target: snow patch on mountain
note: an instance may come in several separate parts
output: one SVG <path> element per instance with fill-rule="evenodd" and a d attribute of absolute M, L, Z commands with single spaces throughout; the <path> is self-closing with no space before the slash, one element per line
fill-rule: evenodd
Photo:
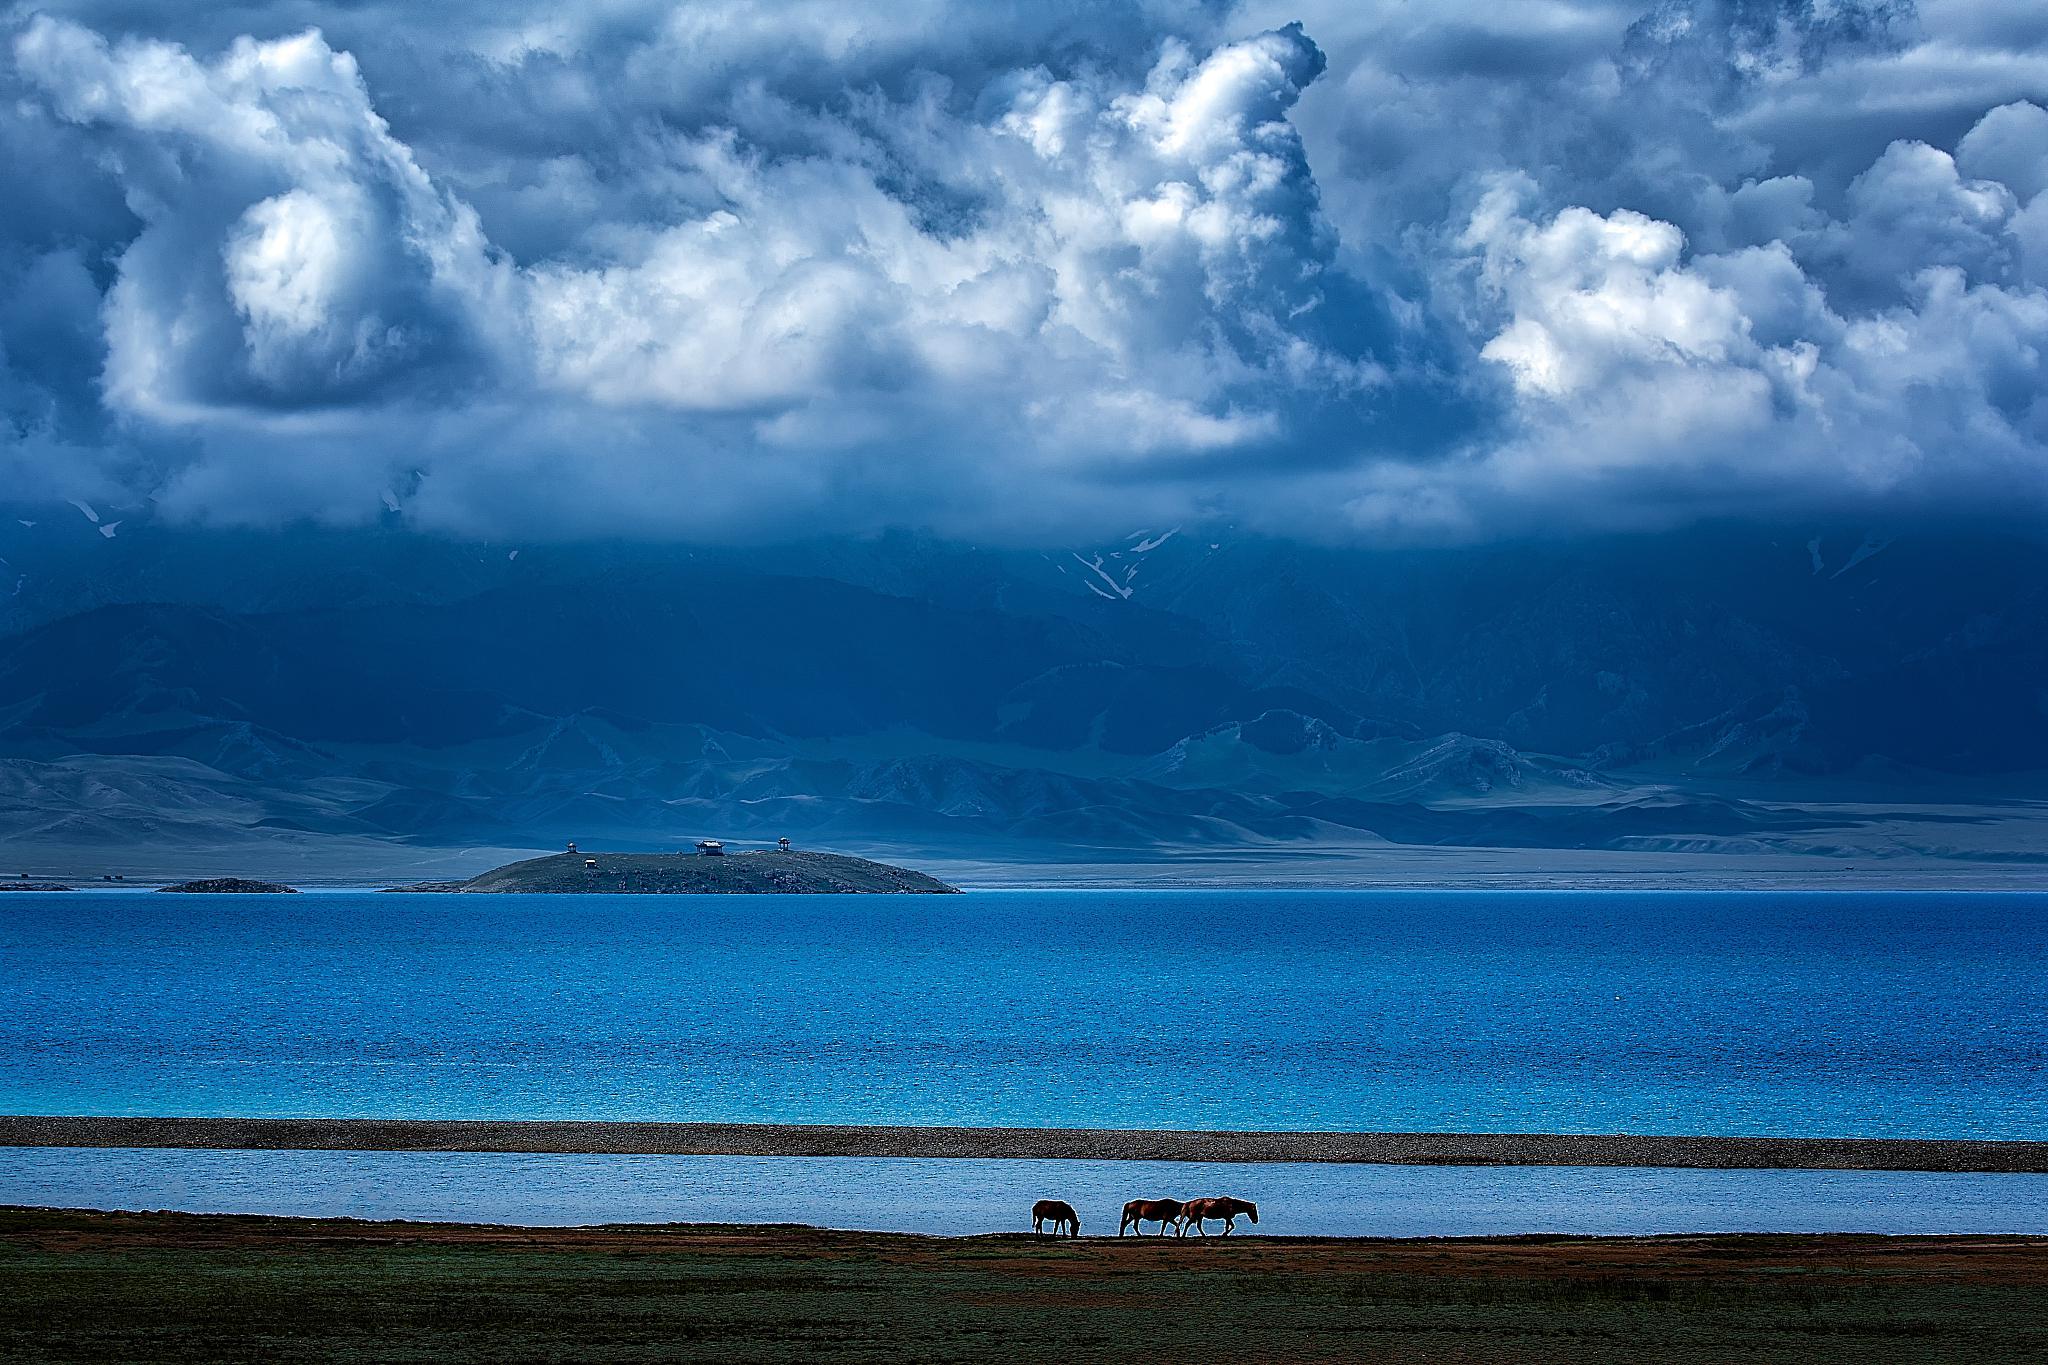
<path fill-rule="evenodd" d="M 1125 583 L 1121 583 L 1106 569 L 1104 555 L 1098 554 L 1088 560 L 1075 551 L 1073 558 L 1084 567 L 1093 572 L 1107 588 L 1107 592 L 1090 580 L 1086 585 L 1099 596 L 1117 600 L 1128 599 L 1135 590 Z"/>
<path fill-rule="evenodd" d="M 1871 532 L 1866 534 L 1862 542 L 1840 569 L 1830 576 L 1831 580 L 1839 578 L 1862 563 L 1889 547 L 1893 542 L 1893 538 L 1882 538 Z"/>

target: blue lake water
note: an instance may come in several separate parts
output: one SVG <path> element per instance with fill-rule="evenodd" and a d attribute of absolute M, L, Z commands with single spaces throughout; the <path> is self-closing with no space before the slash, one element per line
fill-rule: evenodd
<path fill-rule="evenodd" d="M 1260 1234 L 1429 1236 L 1543 1232 L 1586 1235 L 1641 1235 L 1676 1232 L 2048 1233 L 2048 1176 L 1857 1172 L 1382 1167 L 1072 1161 L 559 1156 L 489 1154 L 0 1149 L 0 1204 L 570 1225 L 610 1222 L 800 1222 L 831 1227 L 955 1234 L 1026 1229 L 1031 1202 L 1052 1195 L 1074 1203 L 1087 1234 L 1114 1233 L 1121 1204 L 1131 1197 L 1231 1192 L 1261 1205 Z"/>
<path fill-rule="evenodd" d="M 1191 1127 L 1488 1130 L 2048 1138 L 2048 895 L 1980 893 L 1018 892 L 942 897 L 469 897 L 340 893 L 228 898 L 112 892 L 0 895 L 0 1111 L 16 1113 L 601 1118 Z"/>

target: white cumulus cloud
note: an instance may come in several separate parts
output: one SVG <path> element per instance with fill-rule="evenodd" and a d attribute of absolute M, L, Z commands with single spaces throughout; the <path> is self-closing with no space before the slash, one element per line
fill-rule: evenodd
<path fill-rule="evenodd" d="M 153 498 L 170 515 L 227 521 L 406 519 L 432 529 L 696 536 L 909 524 L 1004 537 L 1217 517 L 1312 535 L 1473 534 L 1879 503 L 2015 510 L 2048 500 L 2043 358 L 2048 352 L 2048 29 L 1974 3 L 1551 0 L 1519 5 L 1154 0 L 674 5 L 307 5 L 194 12 L 61 0 L 14 23 L 0 79 L 0 156 L 22 170 L 0 217 L 0 469 L 19 497 Z"/>

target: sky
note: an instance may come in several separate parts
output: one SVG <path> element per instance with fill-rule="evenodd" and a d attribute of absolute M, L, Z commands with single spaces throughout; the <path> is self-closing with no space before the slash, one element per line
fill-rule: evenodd
<path fill-rule="evenodd" d="M 1292 0 L 830 0 L 169 3 L 77 0 L 0 11 L 0 499 L 142 505 L 191 525 L 402 522 L 436 533 L 732 539 L 903 526 L 1016 542 L 1202 519 L 1333 542 L 1437 541 L 1830 514 L 2033 517 L 2048 509 L 2048 7 L 1997 0 Z"/>

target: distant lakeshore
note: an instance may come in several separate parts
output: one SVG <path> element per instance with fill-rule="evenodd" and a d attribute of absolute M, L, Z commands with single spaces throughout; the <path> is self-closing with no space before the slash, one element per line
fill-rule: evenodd
<path fill-rule="evenodd" d="M 910 868 L 964 890 L 1323 890 L 1778 891 L 2048 891 L 2048 850 L 2024 860 L 1897 858 L 1412 846 L 1334 847 L 1316 845 L 1135 853 L 1123 850 L 1071 848 L 1058 858 L 1027 850 L 1010 859 L 955 849 L 854 846 L 848 852 Z M 21 889 L 148 890 L 167 883 L 214 877 L 258 878 L 318 891 L 448 890 L 505 865 L 554 855 L 528 847 L 431 848 L 338 837 L 252 848 L 121 849 L 15 846 L 0 877 Z"/>
<path fill-rule="evenodd" d="M 751 849 L 728 855 L 721 840 L 705 840 L 695 852 L 667 853 L 580 852 L 573 842 L 564 853 L 515 861 L 460 880 L 435 880 L 382 888 L 394 893 L 593 894 L 958 894 L 958 888 L 918 871 L 849 855 L 793 850 L 785 839 L 779 848 Z M 241 876 L 217 876 L 158 885 L 153 878 L 105 872 L 98 880 L 99 887 L 204 894 L 294 893 L 298 887 Z M 0 882 L 0 892 L 68 892 L 77 889 L 65 882 L 24 878 Z"/>
<path fill-rule="evenodd" d="M 1586 1166 L 1703 1169 L 1866 1170 L 1971 1173 L 2048 1173 L 2048 1141 L 1599 1134 L 1236 1131 L 649 1122 L 63 1116 L 0 1116 L 0 1147 L 407 1151 L 646 1155 L 1065 1159 L 1253 1163 L 1332 1163 L 1456 1166 Z"/>

